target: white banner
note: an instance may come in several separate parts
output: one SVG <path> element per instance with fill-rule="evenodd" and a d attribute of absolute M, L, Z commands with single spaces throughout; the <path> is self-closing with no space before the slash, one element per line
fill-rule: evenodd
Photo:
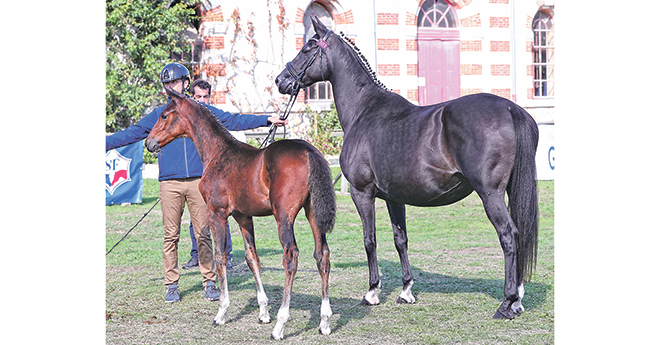
<path fill-rule="evenodd" d="M 554 180 L 555 159 L 554 124 L 539 124 L 539 140 L 536 157 L 537 176 L 537 180 Z"/>

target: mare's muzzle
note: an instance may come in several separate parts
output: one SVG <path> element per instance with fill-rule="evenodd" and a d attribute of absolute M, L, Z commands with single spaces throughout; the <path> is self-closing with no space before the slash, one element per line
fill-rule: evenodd
<path fill-rule="evenodd" d="M 294 84 L 296 81 L 292 76 L 290 72 L 286 68 L 276 77 L 275 82 L 278 87 L 278 91 L 282 94 L 291 94 L 294 88 Z"/>

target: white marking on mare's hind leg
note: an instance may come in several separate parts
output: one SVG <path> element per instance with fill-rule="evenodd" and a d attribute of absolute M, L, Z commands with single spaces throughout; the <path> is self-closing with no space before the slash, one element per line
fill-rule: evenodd
<path fill-rule="evenodd" d="M 402 291 L 397 300 L 397 303 L 407 303 L 412 304 L 416 302 L 416 300 L 414 296 L 411 291 L 412 285 L 413 285 L 413 281 L 411 281 L 408 285 L 404 287 Z"/>
<path fill-rule="evenodd" d="M 380 304 L 378 294 L 379 294 L 380 282 L 378 286 L 379 287 L 370 290 L 367 292 L 363 298 L 362 304 L 371 305 L 376 305 Z"/>
<path fill-rule="evenodd" d="M 321 316 L 321 322 L 319 328 L 319 332 L 324 335 L 329 335 L 331 332 L 331 328 L 329 324 L 329 321 L 332 315 L 332 312 L 329 300 L 329 298 L 323 298 L 320 312 Z"/>
<path fill-rule="evenodd" d="M 524 308 L 521 302 L 525 292 L 522 282 L 518 288 L 518 292 L 519 296 L 517 300 L 512 304 L 511 309 L 514 313 L 518 314 L 524 312 Z"/>

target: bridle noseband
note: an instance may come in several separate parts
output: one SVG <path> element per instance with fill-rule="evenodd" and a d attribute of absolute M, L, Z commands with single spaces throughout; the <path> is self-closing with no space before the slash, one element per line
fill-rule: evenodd
<path fill-rule="evenodd" d="M 296 71 L 289 61 L 286 64 L 286 69 L 294 79 L 290 98 L 285 108 L 284 112 L 280 117 L 281 120 L 285 120 L 288 116 L 296 100 L 298 94 L 302 86 L 302 79 L 309 68 L 320 55 L 321 57 L 321 52 L 326 49 L 329 45 L 326 40 L 334 32 L 330 30 L 324 35 L 325 36 L 317 41 L 316 40 L 317 48 L 312 57 L 307 62 L 301 72 Z M 274 138 L 276 130 L 276 126 L 272 124 L 267 136 L 261 144 L 261 148 L 267 146 L 274 141 Z M 323 77 L 322 67 L 321 72 Z M 322 80 L 325 80 L 324 76 Z"/>

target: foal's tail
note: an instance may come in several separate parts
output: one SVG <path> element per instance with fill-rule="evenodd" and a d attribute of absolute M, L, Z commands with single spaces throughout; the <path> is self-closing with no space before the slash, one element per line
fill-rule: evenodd
<path fill-rule="evenodd" d="M 318 150 L 314 148 L 313 150 L 309 150 L 308 159 L 309 157 L 309 185 L 311 208 L 312 216 L 309 218 L 313 219 L 316 225 L 320 230 L 323 235 L 331 232 L 334 226 L 336 209 L 335 193 L 332 181 L 331 172 L 327 160 L 322 156 Z"/>
<path fill-rule="evenodd" d="M 537 124 L 525 110 L 514 104 L 510 108 L 512 116 L 516 138 L 516 152 L 514 166 L 507 190 L 509 197 L 509 211 L 512 219 L 518 230 L 517 249 L 517 275 L 519 283 L 529 280 L 536 265 L 538 242 L 538 236 L 539 218 L 535 158 L 539 135 Z"/>

